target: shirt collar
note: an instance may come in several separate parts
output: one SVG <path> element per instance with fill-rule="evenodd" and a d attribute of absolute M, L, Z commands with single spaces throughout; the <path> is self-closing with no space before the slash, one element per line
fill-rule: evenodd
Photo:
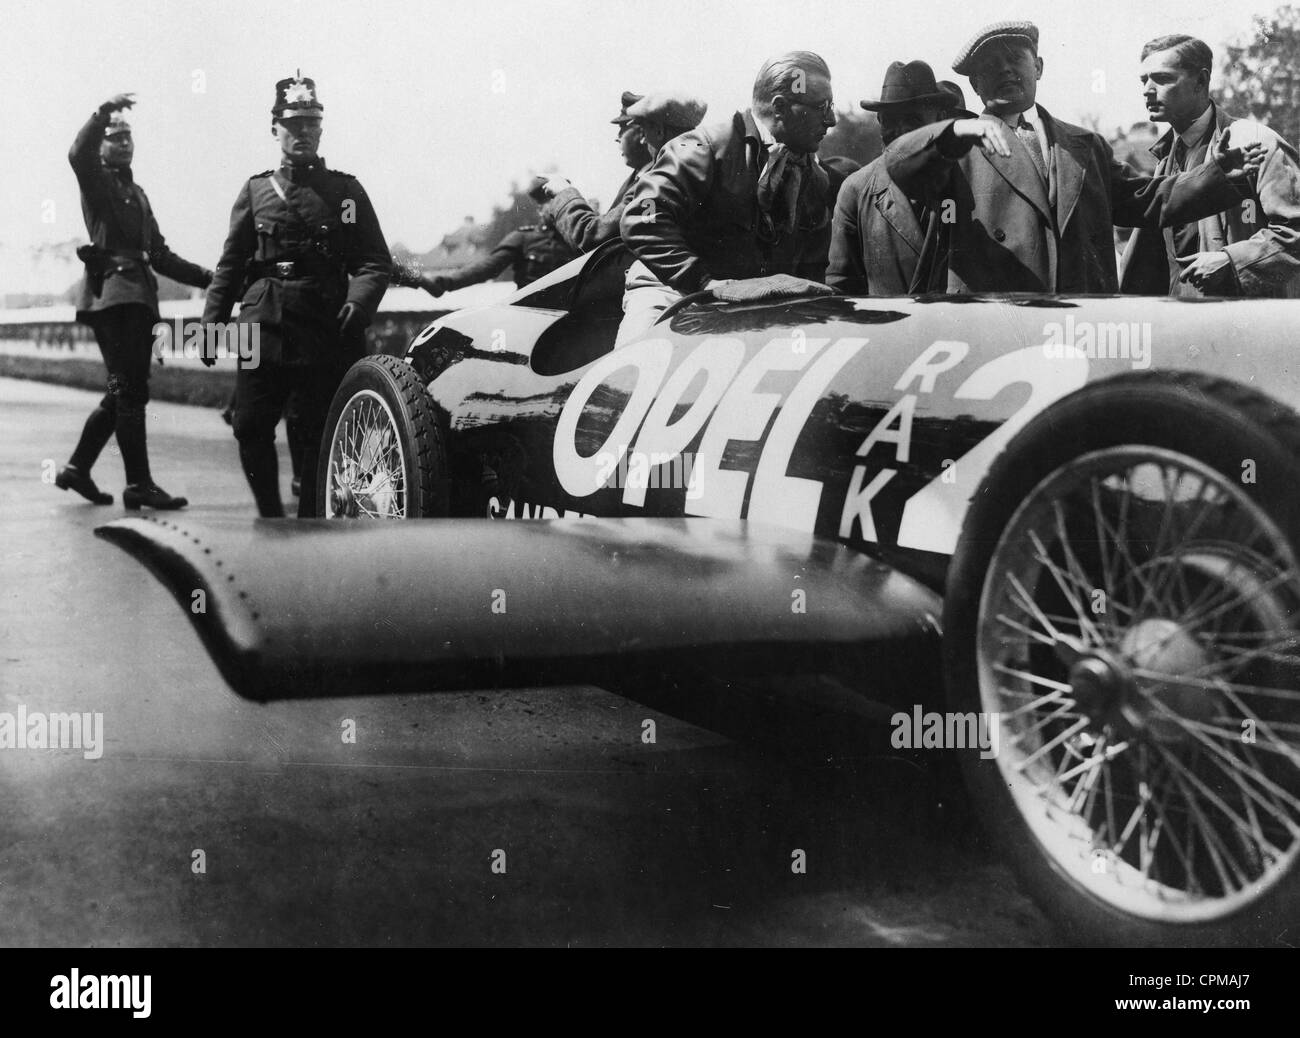
<path fill-rule="evenodd" d="M 1040 134 L 1040 118 L 1036 104 L 1029 109 L 1022 112 L 1009 114 L 1004 116 L 986 110 L 981 114 L 1000 119 L 1012 130 L 1016 129 L 1022 120 Z"/>
<path fill-rule="evenodd" d="M 757 132 L 752 136 L 766 148 L 770 149 L 777 143 L 769 126 L 766 125 L 759 115 L 751 110 L 751 120 Z"/>
<path fill-rule="evenodd" d="M 1190 149 L 1198 145 L 1207 134 L 1214 117 L 1214 107 L 1212 102 L 1199 117 L 1179 136 L 1186 148 Z"/>

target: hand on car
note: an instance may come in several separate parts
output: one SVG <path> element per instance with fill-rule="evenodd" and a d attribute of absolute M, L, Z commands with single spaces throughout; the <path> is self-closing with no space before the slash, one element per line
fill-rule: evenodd
<path fill-rule="evenodd" d="M 1237 284 L 1236 274 L 1229 255 L 1222 251 L 1199 253 L 1182 271 L 1179 278 L 1180 282 L 1189 283 L 1206 295 L 1228 295 L 1233 294 Z"/>
<path fill-rule="evenodd" d="M 834 290 L 825 284 L 786 274 L 779 274 L 765 277 L 733 280 L 722 284 L 711 283 L 710 288 L 716 299 L 730 302 L 747 303 L 835 294 Z"/>

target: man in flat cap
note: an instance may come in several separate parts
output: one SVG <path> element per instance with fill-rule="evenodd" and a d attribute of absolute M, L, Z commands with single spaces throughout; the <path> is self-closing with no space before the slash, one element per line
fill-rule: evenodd
<path fill-rule="evenodd" d="M 1238 202 L 1211 216 L 1162 229 L 1137 229 L 1127 245 L 1121 268 L 1121 291 L 1192 298 L 1208 295 L 1276 297 L 1300 297 L 1300 162 L 1295 148 L 1270 128 L 1252 120 L 1239 119 L 1215 105 L 1208 94 L 1213 52 L 1204 41 L 1179 33 L 1150 40 L 1142 49 L 1140 77 L 1150 118 L 1171 127 L 1150 149 L 1157 159 L 1157 173 L 1170 173 L 1211 163 L 1223 141 L 1257 141 L 1264 151 L 1259 175 L 1243 184 Z"/>
<path fill-rule="evenodd" d="M 625 315 L 616 340 L 619 346 L 640 337 L 675 299 L 703 290 L 719 290 L 729 281 L 786 277 L 787 285 L 769 282 L 777 292 L 805 292 L 824 279 L 830 238 L 830 214 L 843 177 L 819 163 L 816 154 L 828 130 L 836 124 L 830 72 L 822 58 L 810 52 L 794 51 L 769 60 L 761 69 L 753 87 L 753 104 L 722 123 L 695 129 L 668 141 L 639 182 L 621 220 L 622 239 L 638 259 L 629 270 L 624 300 Z"/>
<path fill-rule="evenodd" d="M 587 198 L 565 178 L 557 177 L 547 179 L 544 192 L 553 200 L 553 211 L 558 232 L 569 245 L 580 252 L 587 252 L 607 241 L 618 237 L 621 216 L 640 175 L 646 171 L 664 141 L 699 125 L 707 106 L 693 98 L 670 93 L 657 93 L 646 96 L 623 92 L 624 108 L 615 123 L 620 125 L 619 145 L 632 172 L 615 194 L 613 202 L 603 214 L 597 214 Z"/>
<path fill-rule="evenodd" d="M 946 119 L 900 137 L 885 150 L 890 175 L 905 193 L 927 192 L 948 228 L 948 291 L 959 292 L 1114 293 L 1119 287 L 1112 241 L 1113 225 L 1154 227 L 1194 219 L 1218 211 L 1238 198 L 1233 182 L 1258 163 L 1258 148 L 1219 153 L 1214 162 L 1179 176 L 1143 177 L 1114 158 L 1108 143 L 1094 132 L 1056 120 L 1035 101 L 1042 70 L 1037 28 L 1029 22 L 1000 22 L 982 29 L 958 54 L 953 70 L 969 77 L 985 108 L 981 119 Z"/>
<path fill-rule="evenodd" d="M 122 113 L 134 104 L 133 94 L 119 94 L 100 105 L 76 136 L 68 157 L 80 186 L 83 215 L 92 243 L 77 250 L 86 268 L 76 308 L 77 320 L 92 327 L 107 370 L 107 393 L 91 413 L 68 463 L 56 475 L 55 484 L 100 505 L 112 503 L 112 496 L 99 490 L 90 471 L 109 439 L 115 435 L 125 468 L 126 484 L 122 502 L 128 508 L 180 509 L 187 500 L 167 494 L 153 482 L 147 453 L 146 416 L 155 325 L 159 317 L 155 270 L 184 284 L 204 289 L 212 279 L 211 272 L 174 254 L 166 244 L 144 190 L 134 180 L 131 168 L 134 151 L 132 129 Z"/>
<path fill-rule="evenodd" d="M 391 257 L 372 204 L 360 183 L 352 175 L 328 168 L 318 153 L 324 111 L 312 79 L 296 77 L 278 81 L 270 129 L 281 150 L 280 167 L 257 174 L 244 183 L 232 210 L 229 233 L 206 302 L 204 322 L 227 322 L 236 301 L 242 301 L 238 322 L 259 325 L 261 356 L 239 359 L 233 425 L 242 463 L 261 517 L 283 516 L 274 431 L 291 393 L 296 393 L 304 447 L 299 517 L 317 516 L 317 454 L 330 401 L 349 365 L 364 353 L 364 333 L 388 285 Z"/>
<path fill-rule="evenodd" d="M 901 295 L 946 290 L 946 280 L 939 215 L 929 208 L 920 193 L 910 198 L 891 180 L 884 155 L 847 178 L 839 194 L 834 214 L 827 283 L 841 293 L 853 295 Z M 859 102 L 862 108 L 878 114 L 883 144 L 887 145 L 903 134 L 952 115 L 959 100 L 936 83 L 931 67 L 922 60 L 895 62 L 887 70 L 879 100 Z"/>

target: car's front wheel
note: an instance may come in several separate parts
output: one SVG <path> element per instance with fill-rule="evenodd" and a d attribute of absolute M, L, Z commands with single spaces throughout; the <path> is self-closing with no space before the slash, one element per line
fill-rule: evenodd
<path fill-rule="evenodd" d="M 1220 381 L 1184 376 L 1177 381 L 1135 376 L 1085 390 L 1031 422 L 994 466 L 971 505 L 949 579 L 944 625 L 946 685 L 952 710 L 988 716 L 999 734 L 996 754 L 966 751 L 962 763 L 977 811 L 1038 901 L 1072 940 L 1088 943 L 1189 945 L 1267 943 L 1300 922 L 1300 588 L 1296 544 L 1300 523 L 1300 422 L 1265 397 Z"/>
<path fill-rule="evenodd" d="M 370 356 L 351 366 L 332 401 L 320 454 L 317 487 L 317 514 L 329 518 L 407 519 L 446 515 L 448 498 L 447 465 L 441 428 L 423 383 L 408 363 L 392 356 Z"/>

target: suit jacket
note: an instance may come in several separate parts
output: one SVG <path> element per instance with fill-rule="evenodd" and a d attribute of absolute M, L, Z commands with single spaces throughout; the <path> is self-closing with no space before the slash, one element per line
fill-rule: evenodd
<path fill-rule="evenodd" d="M 1107 142 L 1092 131 L 1053 119 L 1040 105 L 1038 110 L 1050 142 L 1050 183 L 1045 186 L 1027 152 L 1017 145 L 1009 158 L 985 154 L 969 141 L 957 141 L 949 132 L 953 119 L 929 125 L 895 139 L 885 153 L 890 175 L 905 193 L 927 190 L 930 177 L 938 186 L 929 199 L 947 225 L 949 236 L 948 290 L 954 292 L 998 292 L 1113 293 L 1119 291 L 1112 225 L 1137 226 L 1176 225 L 1220 210 L 1237 198 L 1237 192 L 1215 162 L 1177 176 L 1146 178 L 1115 159 Z"/>
<path fill-rule="evenodd" d="M 591 251 L 606 241 L 619 237 L 621 216 L 632 197 L 639 177 L 651 166 L 648 164 L 631 173 L 616 192 L 613 204 L 602 214 L 597 214 L 588 201 L 576 188 L 567 188 L 556 195 L 549 203 L 557 232 L 568 245 L 579 253 Z"/>
<path fill-rule="evenodd" d="M 1206 163 L 1213 163 L 1213 156 L 1225 131 L 1235 146 L 1258 141 L 1264 148 L 1265 161 L 1254 183 L 1241 190 L 1235 203 L 1198 221 L 1199 252 L 1223 251 L 1229 256 L 1242 295 L 1266 297 L 1300 297 L 1300 161 L 1294 148 L 1269 128 L 1254 121 L 1235 118 L 1216 106 L 1212 134 L 1206 154 Z M 1178 271 L 1170 271 L 1165 233 L 1139 228 L 1128 241 L 1122 264 L 1121 291 L 1138 294 L 1198 297 L 1203 294 L 1193 286 L 1177 281 Z M 1171 128 L 1150 150 L 1159 158 L 1158 173 L 1166 172 L 1171 163 L 1174 134 Z"/>
<path fill-rule="evenodd" d="M 911 202 L 890 177 L 883 155 L 849 176 L 841 187 L 835 208 L 826 283 L 847 295 L 905 295 L 944 290 L 947 282 L 938 214 L 927 211 L 924 225 L 918 220 Z"/>
<path fill-rule="evenodd" d="M 621 236 L 633 253 L 663 282 L 683 294 L 691 294 L 712 278 L 749 278 L 785 273 L 821 282 L 825 275 L 830 239 L 830 215 L 844 175 L 830 169 L 825 209 L 815 226 L 802 226 L 770 243 L 759 240 L 758 182 L 766 157 L 751 110 L 736 112 L 729 121 L 689 131 L 667 143 L 638 183 L 621 219 Z"/>
<path fill-rule="evenodd" d="M 266 171 L 246 180 L 232 209 L 230 229 L 206 299 L 204 322 L 227 322 L 237 299 L 241 304 L 239 323 L 259 322 L 263 361 L 308 364 L 344 348 L 360 347 L 360 343 L 342 343 L 335 317 L 345 301 L 357 304 L 369 324 L 390 282 L 391 257 L 372 204 L 359 182 L 349 174 L 329 169 L 321 159 L 309 167 L 282 166 L 279 171 Z M 250 264 L 294 261 L 307 269 L 289 278 Z"/>
<path fill-rule="evenodd" d="M 146 306 L 157 319 L 157 282 L 153 269 L 177 281 L 205 289 L 212 276 L 205 268 L 176 256 L 166 244 L 144 190 L 134 181 L 130 168 L 106 168 L 100 157 L 100 145 L 109 120 L 108 114 L 96 111 L 76 136 L 68 157 L 80 187 L 83 216 L 92 244 L 102 250 L 103 259 L 89 265 L 79 290 L 76 317 L 82 323 L 93 323 L 95 314 L 113 306 L 133 303 Z"/>

